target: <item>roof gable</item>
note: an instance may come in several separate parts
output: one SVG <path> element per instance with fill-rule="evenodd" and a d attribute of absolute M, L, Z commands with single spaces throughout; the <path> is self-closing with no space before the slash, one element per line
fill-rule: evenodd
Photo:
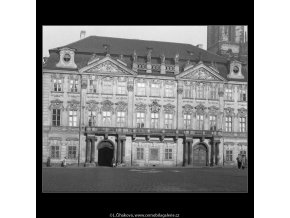
<path fill-rule="evenodd" d="M 181 79 L 202 80 L 201 81 L 207 80 L 208 81 L 227 81 L 220 75 L 219 75 L 218 71 L 213 68 L 208 67 L 202 63 L 198 63 L 200 64 L 193 66 L 180 74 L 176 76 L 176 78 Z"/>
<path fill-rule="evenodd" d="M 98 60 L 100 59 L 97 59 L 94 61 L 89 62 L 89 64 L 81 69 L 80 70 L 81 73 L 87 73 L 111 75 L 125 75 L 132 76 L 136 75 L 136 73 L 130 69 L 126 67 L 125 63 L 119 62 L 109 56 L 111 55 L 107 55 L 105 58 Z"/>

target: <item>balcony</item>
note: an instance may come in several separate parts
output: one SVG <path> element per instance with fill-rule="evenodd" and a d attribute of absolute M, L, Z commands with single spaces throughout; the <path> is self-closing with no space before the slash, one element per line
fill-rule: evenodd
<path fill-rule="evenodd" d="M 188 130 L 166 129 L 144 128 L 137 128 L 115 127 L 85 127 L 85 132 L 89 134 L 112 134 L 131 135 L 144 136 L 148 135 L 153 136 L 165 136 L 180 137 L 184 136 L 193 137 L 208 137 L 221 136 L 221 132 L 219 131 L 203 130 Z"/>

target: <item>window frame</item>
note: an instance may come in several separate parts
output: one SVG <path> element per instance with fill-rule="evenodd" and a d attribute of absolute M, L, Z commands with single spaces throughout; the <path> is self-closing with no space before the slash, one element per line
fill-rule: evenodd
<path fill-rule="evenodd" d="M 136 124 L 137 128 L 145 128 L 145 116 L 145 112 L 137 112 L 136 115 Z M 144 115 L 142 118 L 141 114 L 143 114 Z M 143 127 L 142 125 L 143 123 Z M 139 115 L 141 116 L 138 116 Z"/>
<path fill-rule="evenodd" d="M 156 83 L 152 83 L 150 87 L 150 95 L 154 97 L 159 97 L 160 95 L 160 84 Z M 152 87 L 155 86 L 157 87 Z"/>
<path fill-rule="evenodd" d="M 112 112 L 110 111 L 102 111 L 102 122 L 104 126 L 111 126 L 112 124 Z"/>
<path fill-rule="evenodd" d="M 196 115 L 197 125 L 198 125 L 197 128 L 199 130 L 204 130 L 204 117 L 205 119 L 204 114 L 198 114 Z M 200 119 L 201 118 L 203 119 Z"/>
<path fill-rule="evenodd" d="M 233 132 L 233 117 L 229 115 L 228 114 L 225 118 L 225 132 Z"/>
<path fill-rule="evenodd" d="M 164 128 L 167 129 L 173 129 L 173 113 L 164 113 Z"/>
<path fill-rule="evenodd" d="M 171 148 L 165 148 L 164 153 L 164 160 L 173 160 L 173 149 Z"/>
<path fill-rule="evenodd" d="M 205 99 L 205 85 L 197 85 L 196 88 L 196 99 Z"/>
<path fill-rule="evenodd" d="M 103 80 L 102 83 L 102 93 L 105 94 L 113 94 L 113 81 L 107 80 Z"/>
<path fill-rule="evenodd" d="M 174 89 L 173 85 L 165 84 L 164 88 L 165 90 L 165 97 L 174 97 Z"/>
<path fill-rule="evenodd" d="M 98 91 L 97 92 L 98 88 L 97 90 L 98 86 L 98 81 L 94 79 L 89 79 L 89 84 L 88 89 L 89 87 L 89 93 L 97 93 Z M 92 81 L 92 85 L 91 83 Z"/>
<path fill-rule="evenodd" d="M 233 161 L 233 150 L 231 149 L 227 149 L 226 152 L 226 161 L 229 162 Z"/>
<path fill-rule="evenodd" d="M 73 145 L 69 145 L 67 149 L 68 149 L 68 151 L 67 155 L 68 159 L 77 159 L 77 146 Z M 73 153 L 71 152 L 71 148 L 73 148 Z M 71 157 L 71 155 L 72 153 L 74 157 Z"/>
<path fill-rule="evenodd" d="M 88 111 L 88 125 L 91 127 L 95 127 L 96 126 L 97 116 L 97 112 L 95 111 Z M 90 121 L 93 120 L 93 122 Z"/>
<path fill-rule="evenodd" d="M 70 91 L 70 92 L 75 93 L 77 93 L 79 90 L 79 79 L 70 79 L 69 87 Z"/>
<path fill-rule="evenodd" d="M 209 115 L 210 128 L 212 131 L 213 128 L 211 127 L 215 127 L 215 131 L 217 128 L 217 116 L 215 115 Z M 210 119 L 213 118 L 215 119 Z"/>
<path fill-rule="evenodd" d="M 77 125 L 78 121 L 78 114 L 76 110 L 69 110 L 68 113 L 69 117 L 68 115 L 68 123 L 69 125 L 67 126 L 75 127 L 79 126 Z"/>
<path fill-rule="evenodd" d="M 63 80 L 61 79 L 53 78 L 53 91 L 56 92 L 62 92 L 63 88 Z"/>
<path fill-rule="evenodd" d="M 51 145 L 50 148 L 50 158 L 53 159 L 60 159 L 61 158 L 60 151 L 60 146 L 58 145 Z M 55 156 L 56 152 L 58 152 L 58 157 Z"/>
<path fill-rule="evenodd" d="M 150 116 L 151 120 L 150 119 L 151 123 L 150 121 L 151 127 L 152 128 L 156 128 L 154 129 L 159 128 L 159 115 L 158 111 L 157 113 L 155 112 L 151 112 Z"/>
<path fill-rule="evenodd" d="M 122 95 L 126 95 L 127 93 L 127 86 L 126 82 L 118 82 L 117 93 L 117 94 Z"/>
<path fill-rule="evenodd" d="M 191 129 L 192 125 L 192 119 L 191 114 L 183 114 L 183 118 L 184 122 L 183 121 L 184 127 L 184 129 Z M 189 120 L 188 118 L 189 116 Z"/>
<path fill-rule="evenodd" d="M 137 82 L 137 95 L 140 96 L 146 96 L 146 86 L 145 82 Z"/>
<path fill-rule="evenodd" d="M 61 109 L 54 109 L 56 108 L 52 109 L 52 126 L 61 126 Z M 53 124 L 56 122 L 56 125 Z M 55 120 L 54 118 L 55 116 Z M 57 113 L 54 113 L 55 112 Z"/>
<path fill-rule="evenodd" d="M 192 99 L 193 97 L 193 90 L 191 85 L 185 85 L 184 88 L 183 94 L 184 93 L 183 97 L 185 98 Z"/>
<path fill-rule="evenodd" d="M 226 87 L 225 90 L 225 100 L 229 101 L 233 101 L 233 89 L 229 87 Z"/>
<path fill-rule="evenodd" d="M 126 112 L 124 111 L 117 111 L 117 118 L 116 123 L 118 127 L 125 127 L 126 125 Z M 123 115 L 125 116 L 119 116 L 119 114 Z"/>
<path fill-rule="evenodd" d="M 247 122 L 246 117 L 239 117 L 239 128 L 240 132 L 246 132 L 247 131 L 246 124 Z"/>
<path fill-rule="evenodd" d="M 136 159 L 139 160 L 144 160 L 144 148 L 142 147 L 137 147 L 136 150 Z"/>

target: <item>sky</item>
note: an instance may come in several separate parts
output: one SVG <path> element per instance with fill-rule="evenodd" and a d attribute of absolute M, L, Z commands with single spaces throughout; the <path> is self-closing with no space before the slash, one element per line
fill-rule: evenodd
<path fill-rule="evenodd" d="M 206 26 L 43 26 L 43 56 L 49 56 L 48 50 L 58 47 L 63 46 L 76 41 L 80 40 L 80 32 L 85 29 L 86 33 L 86 37 L 91 35 L 112 37 L 134 39 L 161 41 L 184 43 L 193 44 L 191 45 L 203 44 L 203 48 L 206 49 L 207 47 L 207 30 Z"/>

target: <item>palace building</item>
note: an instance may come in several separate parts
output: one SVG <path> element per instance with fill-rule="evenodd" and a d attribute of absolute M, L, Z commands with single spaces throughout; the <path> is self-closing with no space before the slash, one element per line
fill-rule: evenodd
<path fill-rule="evenodd" d="M 241 38 L 237 43 L 224 36 L 231 31 L 225 32 L 226 25 L 208 28 L 208 41 L 212 41 L 210 51 L 205 50 L 198 46 L 188 44 L 93 36 L 83 37 L 78 41 L 61 47 L 49 50 L 49 57 L 43 61 L 43 163 L 50 157 L 52 164 L 59 164 L 66 156 L 68 164 L 79 164 L 87 166 L 108 166 L 114 163 L 122 164 L 128 166 L 212 166 L 235 165 L 237 154 L 247 155 L 247 56 L 244 49 L 235 49 L 245 43 L 244 33 L 239 34 Z M 222 48 L 227 48 L 226 52 L 221 53 Z"/>

